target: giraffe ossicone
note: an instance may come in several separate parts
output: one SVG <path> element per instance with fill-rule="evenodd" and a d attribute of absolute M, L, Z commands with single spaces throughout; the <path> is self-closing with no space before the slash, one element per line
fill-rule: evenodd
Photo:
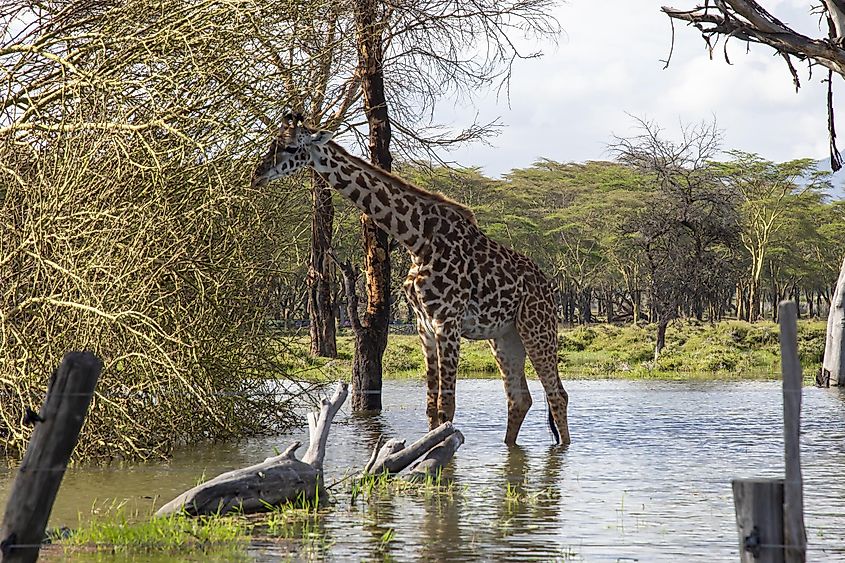
<path fill-rule="evenodd" d="M 531 360 L 545 391 L 552 425 L 564 445 L 570 442 L 567 414 L 568 398 L 557 371 L 557 311 L 556 288 L 533 261 L 486 236 L 477 225 L 472 211 L 447 197 L 419 188 L 353 155 L 331 140 L 332 132 L 311 129 L 292 116 L 287 119 L 254 174 L 253 185 L 260 186 L 309 166 L 407 249 L 413 262 L 402 288 L 417 316 L 417 326 L 426 361 L 427 413 L 430 429 L 453 419 L 455 411 L 455 388 L 461 338 L 487 339 L 503 377 L 508 413 L 505 443 L 513 445 L 532 401 L 524 373 L 526 356 Z"/>

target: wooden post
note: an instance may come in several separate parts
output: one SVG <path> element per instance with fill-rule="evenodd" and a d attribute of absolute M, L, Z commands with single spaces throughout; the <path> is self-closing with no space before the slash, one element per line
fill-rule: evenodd
<path fill-rule="evenodd" d="M 740 563 L 784 563 L 783 513 L 784 483 L 782 479 L 734 479 L 732 484 L 736 515 L 737 528 L 739 536 Z"/>
<path fill-rule="evenodd" d="M 96 356 L 89 352 L 71 352 L 65 355 L 61 364 L 50 379 L 46 398 L 39 415 L 31 412 L 26 415 L 36 426 L 31 437 L 7 502 L 0 538 L 0 559 L 1 563 L 20 562 L 33 562 L 37 560 L 51 510 L 69 460 L 75 446 L 103 364 Z"/>
<path fill-rule="evenodd" d="M 799 440 L 802 382 L 802 370 L 798 356 L 797 335 L 797 305 L 790 301 L 782 301 L 779 305 L 781 360 L 783 381 L 784 429 L 785 459 L 784 511 L 785 562 L 789 563 L 802 563 L 806 561 L 806 535 L 803 516 L 803 487 L 800 460 L 800 447 Z"/>

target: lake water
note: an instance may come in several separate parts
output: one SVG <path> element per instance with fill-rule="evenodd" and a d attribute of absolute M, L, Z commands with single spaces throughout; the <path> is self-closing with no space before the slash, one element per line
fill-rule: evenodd
<path fill-rule="evenodd" d="M 342 484 L 335 507 L 320 520 L 320 546 L 304 555 L 328 560 L 549 561 L 738 561 L 738 544 L 730 482 L 732 478 L 783 476 L 782 387 L 777 382 L 705 383 L 622 381 L 566 381 L 570 397 L 571 447 L 553 447 L 539 382 L 528 382 L 535 402 L 519 436 L 520 449 L 509 449 L 503 445 L 506 411 L 501 381 L 466 378 L 458 382 L 456 425 L 467 437 L 447 473 L 455 482 L 454 494 L 428 496 L 396 495 L 352 506 Z M 114 499 L 139 508 L 162 504 L 206 477 L 261 461 L 296 438 L 307 444 L 307 428 L 290 435 L 179 451 L 169 463 L 115 468 L 69 470 L 54 507 L 51 526 L 76 526 L 79 518 Z M 845 395 L 833 390 L 805 388 L 802 416 L 802 462 L 805 485 L 805 517 L 809 546 L 808 561 L 845 561 Z M 329 484 L 364 465 L 379 434 L 414 440 L 426 431 L 423 383 L 415 381 L 386 382 L 381 416 L 359 417 L 340 412 L 332 429 L 325 465 Z M 275 561 L 289 553 L 291 547 L 255 544 L 245 554 L 249 560 Z M 12 474 L 0 474 L 0 501 L 5 496 Z M 385 546 L 380 539 L 391 529 L 394 539 Z M 521 500 L 508 500 L 508 483 Z"/>

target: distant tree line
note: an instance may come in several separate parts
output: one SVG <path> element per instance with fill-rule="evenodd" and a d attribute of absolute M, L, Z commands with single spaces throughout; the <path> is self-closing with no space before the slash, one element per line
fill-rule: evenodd
<path fill-rule="evenodd" d="M 775 316 L 779 299 L 796 299 L 803 315 L 818 317 L 826 314 L 845 247 L 845 201 L 831 201 L 829 174 L 816 170 L 816 162 L 809 158 L 777 163 L 749 153 L 719 150 L 720 135 L 714 123 L 685 128 L 679 141 L 668 141 L 656 125 L 641 121 L 641 135 L 614 141 L 612 148 L 617 160 L 566 164 L 542 159 L 529 168 L 513 170 L 501 180 L 488 179 L 477 169 L 434 168 L 406 163 L 398 167 L 399 174 L 426 188 L 442 192 L 472 207 L 482 228 L 493 237 L 532 257 L 558 282 L 562 320 L 566 324 L 656 322 L 659 339 L 672 319 L 683 317 L 716 321 L 729 317 L 752 321 Z M 411 320 L 398 289 L 404 273 L 402 252 L 396 251 L 392 319 L 397 322 Z M 344 201 L 338 199 L 337 246 L 354 243 Z M 288 311 L 301 319 L 304 310 Z"/>

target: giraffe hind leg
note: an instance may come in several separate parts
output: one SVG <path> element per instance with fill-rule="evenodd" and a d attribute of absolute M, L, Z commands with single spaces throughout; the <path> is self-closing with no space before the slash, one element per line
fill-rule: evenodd
<path fill-rule="evenodd" d="M 503 382 L 507 400 L 508 413 L 505 443 L 510 446 L 515 445 L 518 434 L 524 419 L 531 406 L 532 401 L 524 373 L 526 352 L 522 342 L 515 328 L 501 336 L 489 341 L 491 349 L 503 378 Z"/>
<path fill-rule="evenodd" d="M 544 388 L 549 407 L 550 417 L 557 429 L 560 437 L 555 439 L 560 443 L 565 445 L 571 443 L 567 416 L 568 396 L 559 377 L 557 365 L 557 319 L 555 315 L 544 310 L 531 312 L 524 309 L 520 313 L 517 323 L 517 329 L 521 337 L 527 353 Z"/>

